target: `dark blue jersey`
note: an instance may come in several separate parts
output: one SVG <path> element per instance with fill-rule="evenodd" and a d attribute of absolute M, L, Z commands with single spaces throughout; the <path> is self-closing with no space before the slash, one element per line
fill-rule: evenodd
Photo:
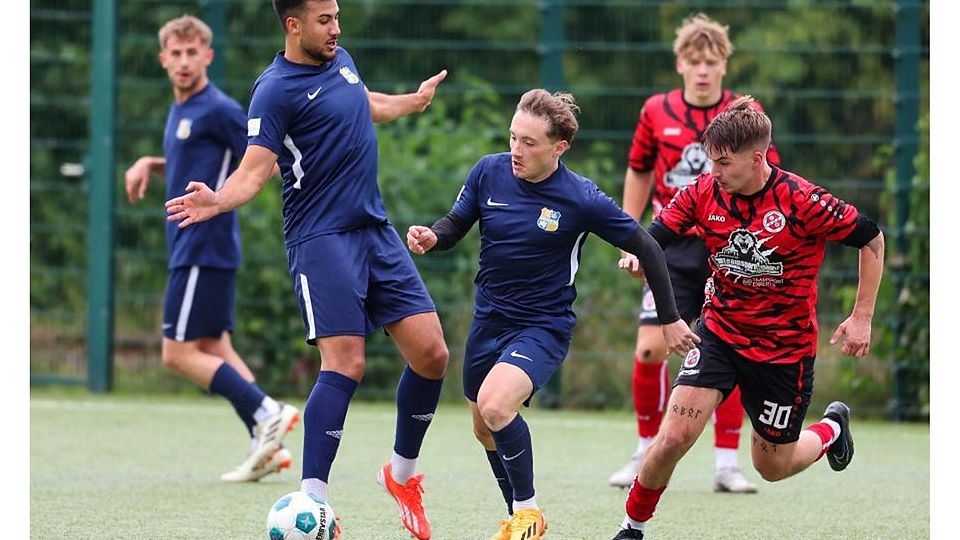
<path fill-rule="evenodd" d="M 170 108 L 164 133 L 164 150 L 167 200 L 184 195 L 187 184 L 192 181 L 201 181 L 214 190 L 219 190 L 228 176 L 234 171 L 246 148 L 246 141 L 244 129 L 245 115 L 242 106 L 209 82 L 204 89 L 181 104 L 174 103 Z M 240 265 L 241 251 L 240 229 L 235 212 L 227 212 L 207 221 L 180 229 L 175 222 L 166 222 L 166 233 L 169 268 L 195 265 L 229 269 L 235 269 Z"/>
<path fill-rule="evenodd" d="M 387 221 L 387 215 L 377 183 L 377 142 L 366 91 L 353 60 L 345 50 L 338 47 L 336 57 L 320 66 L 292 63 L 279 52 L 274 61 L 259 77 L 253 87 L 248 122 L 248 144 L 264 146 L 276 154 L 283 179 L 282 190 L 285 243 L 289 247 L 320 235 L 350 230 Z"/>
<path fill-rule="evenodd" d="M 581 249 L 589 233 L 594 233 L 615 246 L 621 246 L 637 233 L 638 224 L 591 181 L 569 170 L 562 162 L 553 174 L 541 182 L 533 183 L 517 178 L 512 172 L 510 154 L 503 153 L 485 156 L 472 169 L 452 211 L 469 226 L 479 220 L 481 244 L 475 311 L 477 323 L 493 326 L 538 326 L 570 333 L 576 320 L 572 307 L 576 294 L 574 279 L 580 263 Z"/>

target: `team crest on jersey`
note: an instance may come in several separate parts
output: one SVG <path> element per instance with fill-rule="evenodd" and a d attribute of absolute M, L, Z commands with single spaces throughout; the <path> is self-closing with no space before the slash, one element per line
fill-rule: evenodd
<path fill-rule="evenodd" d="M 537 220 L 538 227 L 548 232 L 553 232 L 557 230 L 559 226 L 559 221 L 561 216 L 560 212 L 543 207 L 541 210 L 541 214 Z"/>
<path fill-rule="evenodd" d="M 785 227 L 786 221 L 784 215 L 780 212 L 776 210 L 772 210 L 764 214 L 762 222 L 764 229 L 772 234 L 778 233 Z"/>
<path fill-rule="evenodd" d="M 695 367 L 698 363 L 700 359 L 701 354 L 699 349 L 693 347 L 687 354 L 683 362 L 683 368 L 688 369 Z"/>
<path fill-rule="evenodd" d="M 349 67 L 345 66 L 338 71 L 350 84 L 356 84 L 360 82 L 359 76 L 352 72 Z"/>
<path fill-rule="evenodd" d="M 773 237 L 759 239 L 758 234 L 745 229 L 737 229 L 729 234 L 728 244 L 711 257 L 721 271 L 728 275 L 732 274 L 739 277 L 752 278 L 763 276 L 783 276 L 783 262 L 770 262 L 769 257 L 776 249 L 776 247 L 764 250 L 763 245 Z"/>
<path fill-rule="evenodd" d="M 664 182 L 668 187 L 679 188 L 686 186 L 691 183 L 700 175 L 712 171 L 712 163 L 709 159 L 702 144 L 697 141 L 686 146 L 683 151 L 680 160 L 674 168 L 665 175 Z"/>
<path fill-rule="evenodd" d="M 191 135 L 192 120 L 188 118 L 182 118 L 179 123 L 177 127 L 176 133 L 176 137 L 181 140 L 187 139 Z"/>

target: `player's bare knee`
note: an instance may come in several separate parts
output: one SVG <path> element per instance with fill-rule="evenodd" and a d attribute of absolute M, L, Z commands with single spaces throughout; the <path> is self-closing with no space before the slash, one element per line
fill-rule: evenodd
<path fill-rule="evenodd" d="M 758 473 L 765 481 L 772 482 L 776 482 L 784 479 L 790 476 L 789 464 L 774 462 L 764 462 L 762 463 L 755 463 L 754 467 Z"/>
<path fill-rule="evenodd" d="M 426 378 L 435 380 L 444 377 L 449 360 L 449 352 L 445 343 L 440 340 L 420 353 L 416 359 L 410 362 L 410 367 L 419 375 Z"/>
<path fill-rule="evenodd" d="M 667 348 L 661 343 L 652 343 L 653 340 L 645 339 L 641 338 L 638 342 L 635 348 L 635 358 L 644 363 L 658 363 L 663 361 L 667 355 Z"/>
<path fill-rule="evenodd" d="M 478 403 L 480 409 L 480 413 L 484 423 L 489 430 L 498 430 L 503 428 L 512 418 L 516 411 L 502 403 L 493 400 L 489 400 L 482 403 Z"/>
<path fill-rule="evenodd" d="M 660 451 L 666 457 L 674 461 L 678 461 L 692 446 L 697 438 L 691 436 L 687 430 L 669 430 L 663 431 L 658 435 Z"/>
<path fill-rule="evenodd" d="M 182 372 L 188 361 L 187 355 L 180 351 L 174 350 L 164 347 L 161 354 L 161 359 L 164 366 L 171 371 L 178 373 Z"/>

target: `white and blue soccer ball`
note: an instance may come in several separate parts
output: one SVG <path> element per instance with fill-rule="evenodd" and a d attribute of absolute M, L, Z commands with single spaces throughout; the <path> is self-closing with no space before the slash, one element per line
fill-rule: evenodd
<path fill-rule="evenodd" d="M 300 491 L 296 491 L 280 497 L 272 506 L 268 514 L 266 524 L 269 540 L 332 540 L 336 538 L 337 525 L 333 509 L 328 503 L 316 496 Z"/>

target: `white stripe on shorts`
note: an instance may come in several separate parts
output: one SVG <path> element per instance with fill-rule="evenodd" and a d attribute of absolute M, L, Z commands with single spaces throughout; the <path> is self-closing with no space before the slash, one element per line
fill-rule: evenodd
<path fill-rule="evenodd" d="M 191 266 L 189 276 L 177 321 L 175 341 L 184 341 L 188 321 L 191 309 L 199 273 L 199 266 Z"/>
<path fill-rule="evenodd" d="M 306 274 L 300 273 L 301 293 L 303 298 L 308 327 L 308 339 L 316 339 L 316 332 L 314 318 L 312 310 L 312 305 L 309 292 L 309 287 Z"/>

